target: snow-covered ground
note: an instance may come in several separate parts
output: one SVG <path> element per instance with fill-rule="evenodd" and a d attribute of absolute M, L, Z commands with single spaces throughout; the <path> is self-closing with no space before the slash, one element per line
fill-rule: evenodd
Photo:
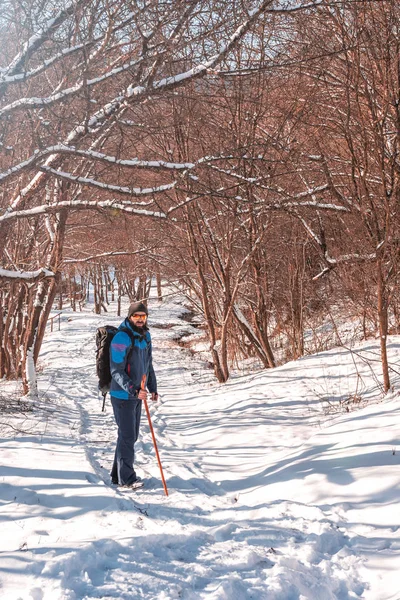
<path fill-rule="evenodd" d="M 1 414 L 0 519 L 0 599 L 7 600 L 159 599 L 295 600 L 400 599 L 400 398 L 395 392 L 381 400 L 372 368 L 379 372 L 376 342 L 360 345 L 360 355 L 336 349 L 290 363 L 276 369 L 235 378 L 224 385 L 212 384 L 207 367 L 172 340 L 190 326 L 179 318 L 184 309 L 175 301 L 151 302 L 150 319 L 161 401 L 150 408 L 169 490 L 165 497 L 144 412 L 137 456 L 138 473 L 146 479 L 145 489 L 133 493 L 108 486 L 116 432 L 109 401 L 104 414 L 96 391 L 94 331 L 103 323 L 118 324 L 116 316 L 64 311 L 61 330 L 47 333 L 40 359 L 40 406 L 24 416 Z M 342 414 L 331 412 L 331 405 L 357 394 L 361 401 Z M 391 364 L 400 364 L 400 338 L 390 339 Z M 24 428 L 24 435 L 3 425 Z M 0 381 L 0 392 L 10 385 Z"/>

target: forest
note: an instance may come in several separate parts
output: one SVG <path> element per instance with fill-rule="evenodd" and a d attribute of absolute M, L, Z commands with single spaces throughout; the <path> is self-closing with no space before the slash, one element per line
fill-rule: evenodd
<path fill-rule="evenodd" d="M 89 290 L 94 290 L 96 313 L 106 312 L 110 298 L 147 299 L 151 282 L 157 281 L 161 298 L 162 282 L 186 297 L 188 305 L 202 318 L 215 378 L 226 383 L 237 360 L 255 359 L 264 369 L 343 342 L 338 326 L 344 319 L 353 323 L 359 339 L 379 336 L 383 392 L 391 390 L 391 371 L 386 348 L 388 334 L 400 332 L 399 266 L 400 141 L 400 6 L 397 0 L 368 1 L 277 0 L 0 0 L 0 379 L 22 379 L 25 394 L 35 393 L 34 371 L 52 308 L 68 304 L 79 312 Z"/>

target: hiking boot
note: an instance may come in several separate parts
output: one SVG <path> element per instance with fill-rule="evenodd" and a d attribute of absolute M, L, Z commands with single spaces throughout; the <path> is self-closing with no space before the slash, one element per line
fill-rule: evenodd
<path fill-rule="evenodd" d="M 134 481 L 128 484 L 122 485 L 119 487 L 126 489 L 137 489 L 143 487 L 144 483 L 142 479 L 139 477 L 137 477 Z"/>

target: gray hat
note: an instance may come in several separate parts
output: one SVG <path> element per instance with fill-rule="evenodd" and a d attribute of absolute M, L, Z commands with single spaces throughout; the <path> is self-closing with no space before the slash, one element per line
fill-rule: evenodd
<path fill-rule="evenodd" d="M 130 305 L 129 307 L 128 314 L 128 318 L 129 318 L 134 314 L 140 312 L 144 313 L 148 316 L 148 311 L 147 307 L 144 303 L 139 301 L 140 302 L 135 302 Z"/>

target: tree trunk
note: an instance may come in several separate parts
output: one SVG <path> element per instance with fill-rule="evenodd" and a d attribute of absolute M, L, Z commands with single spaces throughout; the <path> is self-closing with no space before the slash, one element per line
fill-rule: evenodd
<path fill-rule="evenodd" d="M 158 301 L 162 301 L 162 290 L 161 279 L 161 275 L 159 271 L 156 274 L 157 293 L 157 295 Z"/>
<path fill-rule="evenodd" d="M 387 353 L 388 314 L 388 306 L 386 294 L 382 266 L 382 260 L 380 257 L 377 261 L 377 297 L 378 319 L 379 323 L 380 345 L 381 359 L 383 379 L 383 386 L 385 395 L 390 389 L 390 381 L 388 360 Z"/>
<path fill-rule="evenodd" d="M 28 308 L 28 313 L 30 317 L 24 341 L 24 350 L 22 362 L 22 373 L 24 394 L 37 395 L 36 382 L 36 364 L 43 338 L 47 321 L 54 299 L 58 282 L 53 279 L 45 278 L 39 283 L 35 299 Z M 50 249 L 47 264 L 48 268 L 57 274 L 61 262 L 67 215 L 65 210 L 58 213 L 58 222 L 54 232 L 54 239 Z"/>
<path fill-rule="evenodd" d="M 44 279 L 39 284 L 35 299 L 28 306 L 30 317 L 27 334 L 24 347 L 24 355 L 22 363 L 23 370 L 22 373 L 24 394 L 28 394 L 37 395 L 35 369 L 33 351 L 38 330 L 40 316 L 44 305 L 49 283 L 48 279 Z"/>
<path fill-rule="evenodd" d="M 48 320 L 54 301 L 58 285 L 61 278 L 61 273 L 57 272 L 55 278 L 50 281 L 48 292 L 44 308 L 41 315 L 39 324 L 38 328 L 38 332 L 36 337 L 33 356 L 35 366 L 37 361 L 43 340 Z"/>
<path fill-rule="evenodd" d="M 228 380 L 230 375 L 228 363 L 228 325 L 229 319 L 227 319 L 222 328 L 221 334 L 220 357 L 221 367 L 224 379 L 224 382 Z"/>
<path fill-rule="evenodd" d="M 216 345 L 216 338 L 215 325 L 209 300 L 209 294 L 205 278 L 199 263 L 198 268 L 199 278 L 201 282 L 202 296 L 202 301 L 204 312 L 208 327 L 208 331 L 210 343 L 210 350 L 212 357 L 214 372 L 217 379 L 220 383 L 224 383 L 226 380 L 223 370 L 221 366 L 220 359 Z"/>
<path fill-rule="evenodd" d="M 240 328 L 245 335 L 251 343 L 256 353 L 262 362 L 265 367 L 268 368 L 275 366 L 275 363 L 272 351 L 270 348 L 270 355 L 266 353 L 261 343 L 259 338 L 254 331 L 238 307 L 235 305 L 233 309 L 233 315 Z M 269 348 L 269 341 L 268 346 Z"/>

